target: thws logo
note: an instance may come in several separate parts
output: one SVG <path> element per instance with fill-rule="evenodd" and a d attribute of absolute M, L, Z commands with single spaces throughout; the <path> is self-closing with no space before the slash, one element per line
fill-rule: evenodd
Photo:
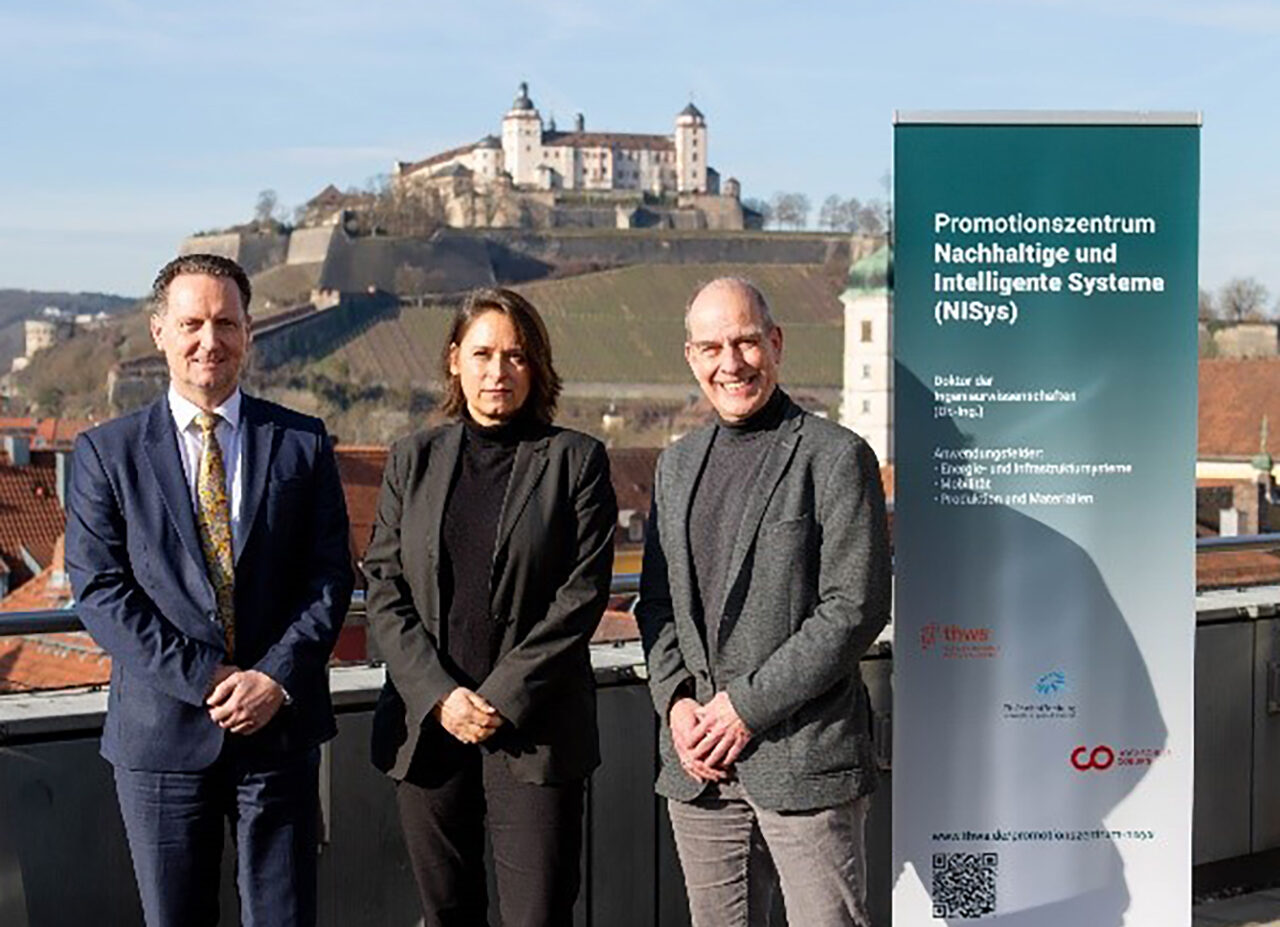
<path fill-rule="evenodd" d="M 995 642 L 993 629 L 986 627 L 975 627 L 952 624 L 927 623 L 920 628 L 920 646 L 923 653 L 938 653 L 945 658 L 981 659 L 995 657 L 999 652 L 999 645 Z"/>

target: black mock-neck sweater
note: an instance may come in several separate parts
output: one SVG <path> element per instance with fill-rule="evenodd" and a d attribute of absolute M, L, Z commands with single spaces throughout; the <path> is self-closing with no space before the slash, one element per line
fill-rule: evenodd
<path fill-rule="evenodd" d="M 715 657 L 730 558 L 749 494 L 758 490 L 756 483 L 761 465 L 773 443 L 772 439 L 783 419 L 789 400 L 781 388 L 775 388 L 768 402 L 748 419 L 737 423 L 718 419 L 707 459 L 695 487 L 688 525 L 694 572 L 695 601 L 700 604 L 704 631 L 713 677 L 715 672 Z"/>
<path fill-rule="evenodd" d="M 490 613 L 491 580 L 498 524 L 519 442 L 530 433 L 533 423 L 521 417 L 495 427 L 483 427 L 464 414 L 464 433 L 460 458 L 443 512 L 440 573 L 444 650 L 465 685 L 475 688 L 492 672 L 504 625 Z"/>

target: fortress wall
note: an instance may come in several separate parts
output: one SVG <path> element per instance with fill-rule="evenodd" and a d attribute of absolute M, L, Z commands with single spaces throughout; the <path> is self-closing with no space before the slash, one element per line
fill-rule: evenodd
<path fill-rule="evenodd" d="M 834 260 L 848 263 L 852 254 L 850 236 L 721 234 L 667 234 L 661 231 L 590 233 L 561 236 L 540 232 L 492 229 L 482 233 L 511 250 L 548 262 L 594 262 L 606 265 L 624 265 L 650 263 L 720 263 L 819 264 Z M 473 238 L 475 233 L 451 231 L 447 235 Z"/>
<path fill-rule="evenodd" d="M 289 238 L 286 260 L 287 264 L 297 264 L 323 262 L 328 257 L 336 239 L 342 234 L 336 225 L 296 229 Z"/>
<path fill-rule="evenodd" d="M 182 241 L 178 249 L 178 255 L 184 255 L 202 253 L 210 253 L 239 262 L 241 258 L 241 250 L 242 236 L 238 233 L 226 233 L 222 234 L 189 236 Z"/>

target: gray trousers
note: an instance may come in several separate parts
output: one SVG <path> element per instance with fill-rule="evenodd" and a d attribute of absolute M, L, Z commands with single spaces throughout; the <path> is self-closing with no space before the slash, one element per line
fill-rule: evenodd
<path fill-rule="evenodd" d="M 801 812 L 774 812 L 755 805 L 737 782 L 721 784 L 718 798 L 701 798 L 691 803 L 668 800 L 668 808 L 687 889 L 693 927 L 767 927 L 775 886 L 780 883 L 788 922 L 793 927 L 868 927 L 864 833 L 868 796 L 830 808 Z"/>

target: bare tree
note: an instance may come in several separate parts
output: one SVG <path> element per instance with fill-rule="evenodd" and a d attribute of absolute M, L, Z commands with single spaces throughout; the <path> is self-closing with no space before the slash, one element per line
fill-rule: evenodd
<path fill-rule="evenodd" d="M 264 189 L 258 194 L 254 211 L 254 221 L 261 225 L 266 225 L 273 221 L 278 204 L 278 197 L 276 191 L 272 189 Z"/>
<path fill-rule="evenodd" d="M 443 198 L 433 185 L 411 182 L 393 182 L 383 175 L 369 180 L 365 193 L 369 198 L 369 205 L 357 213 L 357 230 L 364 233 L 414 237 L 428 237 L 443 224 L 445 212 Z"/>
<path fill-rule="evenodd" d="M 807 227 L 809 215 L 811 210 L 811 204 L 809 198 L 803 193 L 794 194 L 793 206 L 797 216 L 797 228 Z"/>
<path fill-rule="evenodd" d="M 773 195 L 772 202 L 773 214 L 779 226 L 789 225 L 794 229 L 798 229 L 806 225 L 811 206 L 806 195 L 799 193 L 788 193 L 779 191 Z"/>
<path fill-rule="evenodd" d="M 1221 287 L 1218 297 L 1218 307 L 1222 317 L 1233 322 L 1261 319 L 1269 297 L 1266 287 L 1253 277 L 1241 278 L 1236 277 L 1228 281 Z"/>
<path fill-rule="evenodd" d="M 1217 309 L 1214 298 L 1212 293 L 1202 287 L 1198 291 L 1198 318 L 1202 321 L 1208 321 L 1217 318 Z"/>
<path fill-rule="evenodd" d="M 751 210 L 762 216 L 762 225 L 767 226 L 774 221 L 773 207 L 763 199 L 757 198 L 746 198 L 741 201 L 743 207 Z"/>
<path fill-rule="evenodd" d="M 887 227 L 887 214 L 884 204 L 876 199 L 862 205 L 858 210 L 856 216 L 856 231 L 866 235 L 882 235 Z"/>
<path fill-rule="evenodd" d="M 770 202 L 773 219 L 780 228 L 794 223 L 795 217 L 792 208 L 791 194 L 778 191 L 773 196 Z"/>
<path fill-rule="evenodd" d="M 843 229 L 846 204 L 838 195 L 830 194 L 823 202 L 820 208 L 817 222 L 819 227 L 834 230 Z"/>
<path fill-rule="evenodd" d="M 862 208 L 862 203 L 855 197 L 850 197 L 844 202 L 842 215 L 843 223 L 841 227 L 842 229 L 851 233 L 857 231 L 858 214 Z"/>

